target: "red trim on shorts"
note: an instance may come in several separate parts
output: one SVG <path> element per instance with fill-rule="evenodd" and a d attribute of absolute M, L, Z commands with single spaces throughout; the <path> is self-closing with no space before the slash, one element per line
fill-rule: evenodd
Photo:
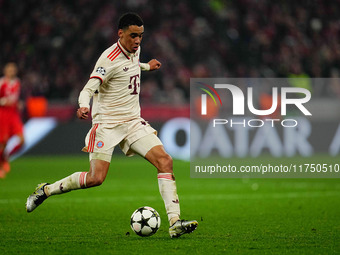
<path fill-rule="evenodd" d="M 89 143 L 87 152 L 93 152 L 94 146 L 95 144 L 96 130 L 97 129 L 99 124 L 95 124 L 92 129 L 91 133 L 90 134 Z"/>

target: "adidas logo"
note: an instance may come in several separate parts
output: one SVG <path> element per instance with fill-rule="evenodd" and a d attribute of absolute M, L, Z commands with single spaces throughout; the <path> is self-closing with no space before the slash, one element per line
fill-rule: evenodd
<path fill-rule="evenodd" d="M 122 70 L 126 72 L 130 69 L 127 67 L 126 67 Z"/>
<path fill-rule="evenodd" d="M 176 200 L 172 200 L 173 203 L 179 204 L 179 200 L 177 198 Z"/>

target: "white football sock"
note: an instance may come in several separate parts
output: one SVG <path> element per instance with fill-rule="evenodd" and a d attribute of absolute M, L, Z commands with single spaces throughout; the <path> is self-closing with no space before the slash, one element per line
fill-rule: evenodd
<path fill-rule="evenodd" d="M 82 188 L 86 188 L 86 180 L 87 172 L 76 172 L 71 175 L 52 184 L 46 186 L 45 188 L 45 192 L 47 196 L 69 192 L 69 191 L 78 189 Z"/>
<path fill-rule="evenodd" d="M 179 218 L 180 214 L 180 209 L 175 179 L 172 173 L 160 173 L 156 176 L 158 177 L 159 190 L 164 202 L 170 225 Z"/>

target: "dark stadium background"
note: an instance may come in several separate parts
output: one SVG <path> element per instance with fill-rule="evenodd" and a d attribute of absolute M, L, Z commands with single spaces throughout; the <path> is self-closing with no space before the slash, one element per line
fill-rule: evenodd
<path fill-rule="evenodd" d="M 121 14 L 127 11 L 137 11 L 145 21 L 145 35 L 142 46 L 142 57 L 144 61 L 154 57 L 163 62 L 162 71 L 154 74 L 143 74 L 143 88 L 142 99 L 156 103 L 173 103 L 175 98 L 177 103 L 188 103 L 190 77 L 286 77 L 293 75 L 305 77 L 338 77 L 340 64 L 339 31 L 339 1 L 256 1 L 252 0 L 230 1 L 215 0 L 207 1 L 149 1 L 145 0 L 111 1 L 103 0 L 99 2 L 87 0 L 69 1 L 27 1 L 1 0 L 0 5 L 1 46 L 0 67 L 10 60 L 18 63 L 23 84 L 23 97 L 42 95 L 52 101 L 62 100 L 74 105 L 79 92 L 86 82 L 100 53 L 117 40 L 117 27 L 116 22 Z M 328 88 L 313 88 L 315 95 L 339 98 L 340 90 L 337 86 Z"/>

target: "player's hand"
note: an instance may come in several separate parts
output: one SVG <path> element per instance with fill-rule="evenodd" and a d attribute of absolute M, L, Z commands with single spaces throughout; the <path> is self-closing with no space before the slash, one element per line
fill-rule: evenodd
<path fill-rule="evenodd" d="M 78 109 L 77 112 L 77 117 L 80 119 L 88 119 L 88 117 L 89 109 L 86 107 L 82 107 Z"/>
<path fill-rule="evenodd" d="M 158 60 L 154 59 L 150 60 L 148 63 L 150 66 L 150 71 L 156 70 L 160 69 L 161 65 L 161 64 Z"/>

